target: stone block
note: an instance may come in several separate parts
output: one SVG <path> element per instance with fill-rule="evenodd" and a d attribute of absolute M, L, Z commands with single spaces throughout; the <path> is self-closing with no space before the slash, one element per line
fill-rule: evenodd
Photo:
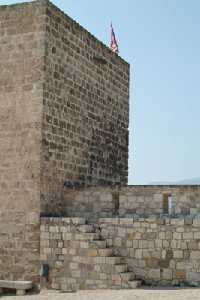
<path fill-rule="evenodd" d="M 182 280 L 186 279 L 186 271 L 184 270 L 175 270 L 174 274 L 174 278 L 177 279 Z"/>
<path fill-rule="evenodd" d="M 81 274 L 81 270 L 71 270 L 71 276 L 74 278 L 81 278 L 82 277 Z"/>
<path fill-rule="evenodd" d="M 195 227 L 199 227 L 200 229 L 200 218 L 194 218 L 193 221 L 193 226 Z"/>
<path fill-rule="evenodd" d="M 179 259 L 183 258 L 183 251 L 181 250 L 174 250 L 173 253 L 173 257 Z"/>
<path fill-rule="evenodd" d="M 191 251 L 190 256 L 191 259 L 198 259 L 196 260 L 200 259 L 200 251 L 199 250 L 197 251 Z"/>
<path fill-rule="evenodd" d="M 79 266 L 79 264 L 74 262 L 71 262 L 69 265 L 70 269 L 73 270 L 77 270 Z"/>
<path fill-rule="evenodd" d="M 88 256 L 95 257 L 99 254 L 98 253 L 97 249 L 91 248 L 87 250 L 87 252 Z"/>
<path fill-rule="evenodd" d="M 142 249 L 136 249 L 135 252 L 135 258 L 140 259 L 142 259 L 143 255 L 142 254 Z"/>
<path fill-rule="evenodd" d="M 173 276 L 172 277 L 173 274 L 171 269 L 163 269 L 162 274 L 162 279 L 167 280 L 172 280 Z"/>
<path fill-rule="evenodd" d="M 187 242 L 188 246 L 187 245 L 188 249 L 197 250 L 199 247 L 198 243 L 199 244 L 197 240 L 192 240 L 194 241 L 189 241 L 188 244 Z"/>
<path fill-rule="evenodd" d="M 182 235 L 183 239 L 190 240 L 194 239 L 193 238 L 193 232 L 184 232 Z"/>
<path fill-rule="evenodd" d="M 165 240 L 166 236 L 165 237 L 165 232 L 159 232 L 159 239 L 164 240 Z"/>
<path fill-rule="evenodd" d="M 132 248 L 135 249 L 139 247 L 139 240 L 133 240 L 132 243 Z"/>
<path fill-rule="evenodd" d="M 160 280 L 160 269 L 155 269 L 151 268 L 153 269 L 149 269 L 148 273 L 147 277 L 148 275 L 148 278 L 156 280 Z"/>
<path fill-rule="evenodd" d="M 120 224 L 125 225 L 133 225 L 133 219 L 131 218 L 120 218 L 119 221 L 120 219 Z"/>
<path fill-rule="evenodd" d="M 127 234 L 127 239 L 130 240 L 135 240 L 136 234 L 135 232 L 132 232 Z"/>
<path fill-rule="evenodd" d="M 101 256 L 106 257 L 114 255 L 113 254 L 113 249 L 109 248 L 104 248 L 106 249 L 98 249 L 98 255 Z"/>
<path fill-rule="evenodd" d="M 173 239 L 177 240 L 181 240 L 182 238 L 182 233 L 180 233 L 174 232 L 173 235 Z"/>
<path fill-rule="evenodd" d="M 193 281 L 196 282 L 200 282 L 200 272 L 187 272 L 186 277 L 189 282 Z"/>
<path fill-rule="evenodd" d="M 162 240 L 161 239 L 157 239 L 156 238 L 155 243 L 156 248 L 162 248 Z"/>
<path fill-rule="evenodd" d="M 176 232 L 183 233 L 184 231 L 184 227 L 178 227 L 177 229 L 176 227 Z"/>
<path fill-rule="evenodd" d="M 162 242 L 163 248 L 169 248 L 170 246 L 170 242 L 166 240 L 163 240 L 163 244 Z"/>
<path fill-rule="evenodd" d="M 26 291 L 24 290 L 17 289 L 16 291 L 16 295 L 19 296 L 24 296 L 26 293 Z"/>
<path fill-rule="evenodd" d="M 184 224 L 184 218 L 179 219 L 178 217 L 177 219 L 175 218 L 173 219 L 171 219 L 171 225 L 179 226 L 183 226 Z"/>
<path fill-rule="evenodd" d="M 167 231 L 165 232 L 166 236 L 167 241 L 168 240 L 172 240 L 173 236 L 173 232 L 171 231 Z"/>
<path fill-rule="evenodd" d="M 145 264 L 147 268 L 158 268 L 159 266 L 159 259 L 152 257 L 147 257 L 149 258 L 145 258 Z"/>
<path fill-rule="evenodd" d="M 194 232 L 194 239 L 199 239 L 200 241 L 200 232 L 198 231 L 199 232 Z"/>
<path fill-rule="evenodd" d="M 150 228 L 153 229 L 157 229 L 158 225 L 155 223 L 151 224 L 150 223 Z"/>
<path fill-rule="evenodd" d="M 142 249 L 148 249 L 148 241 L 144 240 L 139 240 L 139 248 Z"/>
<path fill-rule="evenodd" d="M 114 246 L 119 247 L 123 246 L 122 245 L 122 239 L 120 237 L 116 237 L 118 238 L 115 238 L 113 242 Z"/>
<path fill-rule="evenodd" d="M 140 228 L 141 226 L 141 222 L 133 221 L 133 227 L 136 228 Z"/>
<path fill-rule="evenodd" d="M 121 237 L 125 237 L 126 235 L 126 229 L 124 228 L 119 227 L 118 230 L 118 236 Z"/>

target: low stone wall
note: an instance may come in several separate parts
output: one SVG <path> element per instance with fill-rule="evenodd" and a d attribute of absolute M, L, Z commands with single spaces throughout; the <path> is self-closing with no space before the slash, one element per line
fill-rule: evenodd
<path fill-rule="evenodd" d="M 172 198 L 172 207 L 171 211 L 172 215 L 195 215 L 200 213 L 200 186 L 154 186 L 148 185 L 146 186 L 132 186 L 122 187 L 119 192 L 119 215 L 122 216 L 132 215 L 135 214 L 143 216 L 147 216 L 153 214 L 163 214 L 163 194 L 171 194 Z"/>
<path fill-rule="evenodd" d="M 189 218 L 140 218 L 136 219 L 130 218 L 120 218 L 100 219 L 99 224 L 102 238 L 106 241 L 108 246 L 114 248 L 115 255 L 125 256 L 129 269 L 133 271 L 138 278 L 143 280 L 146 284 L 173 285 L 185 284 L 194 285 L 200 285 L 200 218 Z"/>
<path fill-rule="evenodd" d="M 84 216 L 86 218 L 90 220 L 94 220 L 100 217 L 111 217 L 118 213 L 119 205 L 119 192 L 117 187 L 92 187 L 88 188 L 82 188 L 74 190 L 75 189 L 66 188 L 65 193 L 63 197 L 63 209 L 62 211 L 65 216 L 70 217 L 80 217 Z"/>
<path fill-rule="evenodd" d="M 115 288 L 129 287 L 130 281 L 123 282 L 123 278 L 142 280 L 144 283 L 154 285 L 200 285 L 200 218 L 169 218 L 165 217 L 161 218 L 153 217 L 149 218 L 100 218 L 97 223 L 88 225 L 83 218 L 41 218 L 41 239 L 40 243 L 41 263 L 49 265 L 49 279 L 47 285 L 49 288 L 65 290 L 74 289 Z"/>
<path fill-rule="evenodd" d="M 163 194 L 172 194 L 172 202 L 171 215 L 195 215 L 200 214 L 200 186 L 128 186 L 120 187 L 114 186 L 112 187 L 91 187 L 81 188 L 74 190 L 66 187 L 63 197 L 62 206 L 62 213 L 66 216 L 71 217 L 75 216 L 79 217 L 83 216 L 89 219 L 96 219 L 100 217 L 109 217 L 118 215 L 122 217 L 137 215 L 144 217 L 151 215 L 161 215 L 164 213 L 163 200 Z"/>
<path fill-rule="evenodd" d="M 98 225 L 85 224 L 85 220 L 82 218 L 42 218 L 41 223 L 41 263 L 49 265 L 49 274 L 47 283 L 47 287 L 55 289 L 60 289 L 64 291 L 83 289 L 103 289 L 114 288 L 118 289 L 125 288 L 134 288 L 140 283 L 134 280 L 134 272 L 127 272 L 128 268 L 123 257 L 115 256 L 113 254 L 113 249 L 107 247 L 106 242 L 101 239 L 100 233 Z"/>

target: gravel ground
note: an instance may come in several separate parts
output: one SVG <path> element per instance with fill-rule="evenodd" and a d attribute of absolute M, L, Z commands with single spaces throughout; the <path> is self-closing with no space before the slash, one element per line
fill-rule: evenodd
<path fill-rule="evenodd" d="M 1 299 L 4 300 L 26 300 L 24 299 L 31 300 L 66 300 L 196 300 L 200 299 L 200 289 L 138 289 L 136 290 L 124 290 L 116 291 L 108 290 L 86 291 L 80 291 L 76 293 L 63 293 L 48 291 L 44 291 L 40 294 L 36 295 L 27 295 L 22 297 L 18 296 L 19 297 L 13 296 L 2 296 Z"/>

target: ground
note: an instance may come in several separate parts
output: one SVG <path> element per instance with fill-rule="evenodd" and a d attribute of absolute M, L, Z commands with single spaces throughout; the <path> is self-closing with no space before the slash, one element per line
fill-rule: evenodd
<path fill-rule="evenodd" d="M 22 297 L 18 296 L 19 297 L 11 296 L 4 296 L 0 299 L 5 300 L 48 300 L 107 300 L 196 300 L 200 299 L 200 289 L 139 289 L 135 290 L 124 290 L 116 291 L 108 290 L 86 291 L 80 291 L 76 293 L 63 293 L 48 291 L 44 291 L 38 295 L 27 295 Z"/>

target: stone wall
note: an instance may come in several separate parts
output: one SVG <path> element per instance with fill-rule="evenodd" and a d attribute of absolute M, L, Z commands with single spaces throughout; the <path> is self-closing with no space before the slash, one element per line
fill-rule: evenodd
<path fill-rule="evenodd" d="M 101 236 L 106 242 L 109 247 L 114 247 L 114 251 L 115 255 L 125 257 L 129 270 L 133 271 L 137 278 L 141 279 L 147 284 L 170 285 L 178 285 L 183 284 L 196 285 L 200 285 L 200 219 L 191 217 L 183 218 L 153 218 L 141 218 L 135 219 L 131 218 L 113 219 L 115 218 L 105 219 L 100 219 L 99 222 L 101 232 Z"/>
<path fill-rule="evenodd" d="M 119 191 L 117 187 L 92 187 L 88 188 L 72 189 L 69 188 L 65 189 L 64 197 L 63 202 L 63 210 L 62 208 L 63 215 L 70 217 L 84 217 L 90 220 L 94 220 L 100 217 L 111 217 L 119 213 Z"/>
<path fill-rule="evenodd" d="M 161 186 L 145 185 L 147 186 L 133 186 L 123 187 L 120 189 L 119 200 L 119 212 L 120 216 L 124 216 L 136 214 L 143 216 L 147 216 L 151 214 L 163 214 L 163 194 L 171 194 L 172 198 L 172 204 L 171 215 L 194 215 L 200 213 L 200 186 L 180 185 L 169 186 L 165 185 Z"/>
<path fill-rule="evenodd" d="M 111 245 L 117 238 L 126 240 L 128 229 L 134 236 L 135 220 L 129 229 L 125 221 L 124 228 L 114 226 L 111 221 L 113 236 L 106 237 L 105 222 L 96 223 L 99 217 L 116 217 L 139 216 L 160 215 L 164 214 L 163 201 L 163 194 L 172 194 L 172 215 L 197 215 L 200 211 L 200 187 L 162 186 L 146 186 L 120 187 L 115 184 L 127 184 L 128 137 L 129 65 L 79 25 L 46 0 L 39 0 L 31 3 L 0 7 L 0 191 L 0 279 L 31 279 L 35 282 L 39 281 L 39 251 L 40 236 L 39 227 L 41 214 L 84 217 L 93 223 L 92 228 L 86 224 L 75 223 L 74 218 L 69 225 L 63 218 L 50 220 L 50 225 L 42 223 L 41 234 L 41 260 L 51 265 L 50 285 L 55 288 L 68 278 L 72 278 L 71 283 L 85 288 L 114 286 L 118 287 L 134 285 L 134 283 L 122 282 L 123 277 L 130 279 L 131 275 L 121 275 L 127 266 L 133 269 L 133 261 L 138 261 L 138 266 L 134 266 L 135 275 L 147 281 L 153 278 L 157 282 L 165 282 L 164 271 L 173 276 L 168 281 L 189 282 L 198 281 L 198 228 L 196 218 L 193 223 L 175 224 L 170 221 L 164 225 L 154 220 L 150 227 L 150 234 L 160 241 L 159 231 L 163 232 L 167 228 L 176 232 L 169 237 L 163 234 L 163 241 L 158 254 L 165 256 L 162 260 L 153 253 L 149 253 L 155 260 L 146 259 L 139 241 L 138 251 L 132 250 L 133 255 L 121 269 L 114 266 L 107 270 L 106 264 L 114 265 L 122 262 L 120 258 L 108 259 L 111 250 L 100 251 L 101 247 L 107 247 L 106 241 L 98 241 L 93 248 L 90 242 L 100 237 L 99 225 L 105 238 L 115 251 L 120 250 L 124 260 L 127 246 L 123 249 Z M 141 219 L 136 233 L 144 240 L 143 236 L 148 220 Z M 79 280 L 87 270 L 92 271 L 92 278 L 87 277 L 87 283 Z M 166 261 L 170 256 L 172 265 L 161 268 L 160 262 Z M 180 263 L 186 263 L 186 273 L 182 272 Z M 143 274 L 141 269 L 145 262 L 148 273 Z M 83 261 L 87 256 L 91 257 L 86 267 Z M 81 188 L 82 185 L 96 185 L 91 188 Z M 168 239 L 170 243 L 169 249 L 165 252 L 167 245 Z M 74 257 L 83 260 L 73 262 Z M 156 276 L 149 277 L 150 270 Z M 154 242 L 151 249 L 159 246 Z M 176 243 L 180 236 L 183 241 Z M 112 270 L 117 271 L 112 278 Z M 94 260 L 94 256 L 103 258 Z M 84 269 L 79 273 L 79 267 Z M 85 240 L 86 244 L 80 244 Z"/>
<path fill-rule="evenodd" d="M 135 287 L 135 283 L 141 280 L 146 284 L 155 285 L 189 285 L 196 286 L 200 285 L 200 219 L 191 217 L 183 218 L 169 218 L 165 217 L 161 218 L 152 217 L 150 218 L 102 218 L 95 224 L 86 225 L 84 218 L 42 218 L 41 223 L 41 263 L 49 265 L 49 274 L 47 283 L 47 287 L 58 289 L 65 291 L 69 290 L 103 288 L 128 288 Z"/>
<path fill-rule="evenodd" d="M 119 257 L 113 255 L 113 249 L 107 247 L 106 242 L 102 240 L 98 227 L 94 224 L 87 225 L 84 218 L 41 218 L 41 261 L 42 265 L 50 267 L 48 276 L 42 278 L 41 282 L 45 283 L 45 278 L 47 279 L 46 283 L 46 287 L 66 291 L 82 289 L 106 289 L 110 288 L 114 289 L 125 288 L 134 288 L 138 286 L 139 281 L 135 281 L 134 272 L 128 272 L 128 267 L 123 257 Z"/>
<path fill-rule="evenodd" d="M 40 196 L 40 150 L 43 88 L 42 75 L 44 50 L 44 9 L 42 1 L 36 2 L 29 4 L 25 4 L 6 6 L 0 6 L 0 279 L 33 279 L 36 283 L 39 279 L 39 228 Z"/>
<path fill-rule="evenodd" d="M 77 187 L 83 184 L 90 185 L 104 185 L 119 182 L 123 184 L 127 184 L 128 158 L 128 112 L 129 82 L 129 65 L 78 24 L 50 3 L 48 3 L 46 12 L 47 16 L 46 23 L 46 40 L 44 100 L 43 114 L 42 149 L 42 211 L 47 212 L 58 212 L 62 207 L 64 185 Z"/>
<path fill-rule="evenodd" d="M 127 183 L 128 139 L 128 119 L 129 65 L 79 25 L 46 0 L 39 0 L 34 2 L 0 7 L 0 171 L 0 278 L 13 279 L 33 279 L 36 283 L 39 279 L 39 218 L 41 213 L 62 213 L 64 186 L 73 186 L 90 183 L 97 184 L 107 184 L 118 181 Z"/>
<path fill-rule="evenodd" d="M 62 210 L 63 215 L 68 216 L 83 216 L 89 219 L 94 219 L 100 217 L 105 217 L 117 215 L 124 217 L 138 215 L 138 216 L 161 215 L 165 213 L 163 203 L 164 195 L 169 193 L 172 197 L 172 202 L 171 215 L 198 215 L 200 212 L 200 186 L 123 186 L 114 186 L 112 187 L 95 187 L 74 189 L 66 188 L 63 195 Z"/>

